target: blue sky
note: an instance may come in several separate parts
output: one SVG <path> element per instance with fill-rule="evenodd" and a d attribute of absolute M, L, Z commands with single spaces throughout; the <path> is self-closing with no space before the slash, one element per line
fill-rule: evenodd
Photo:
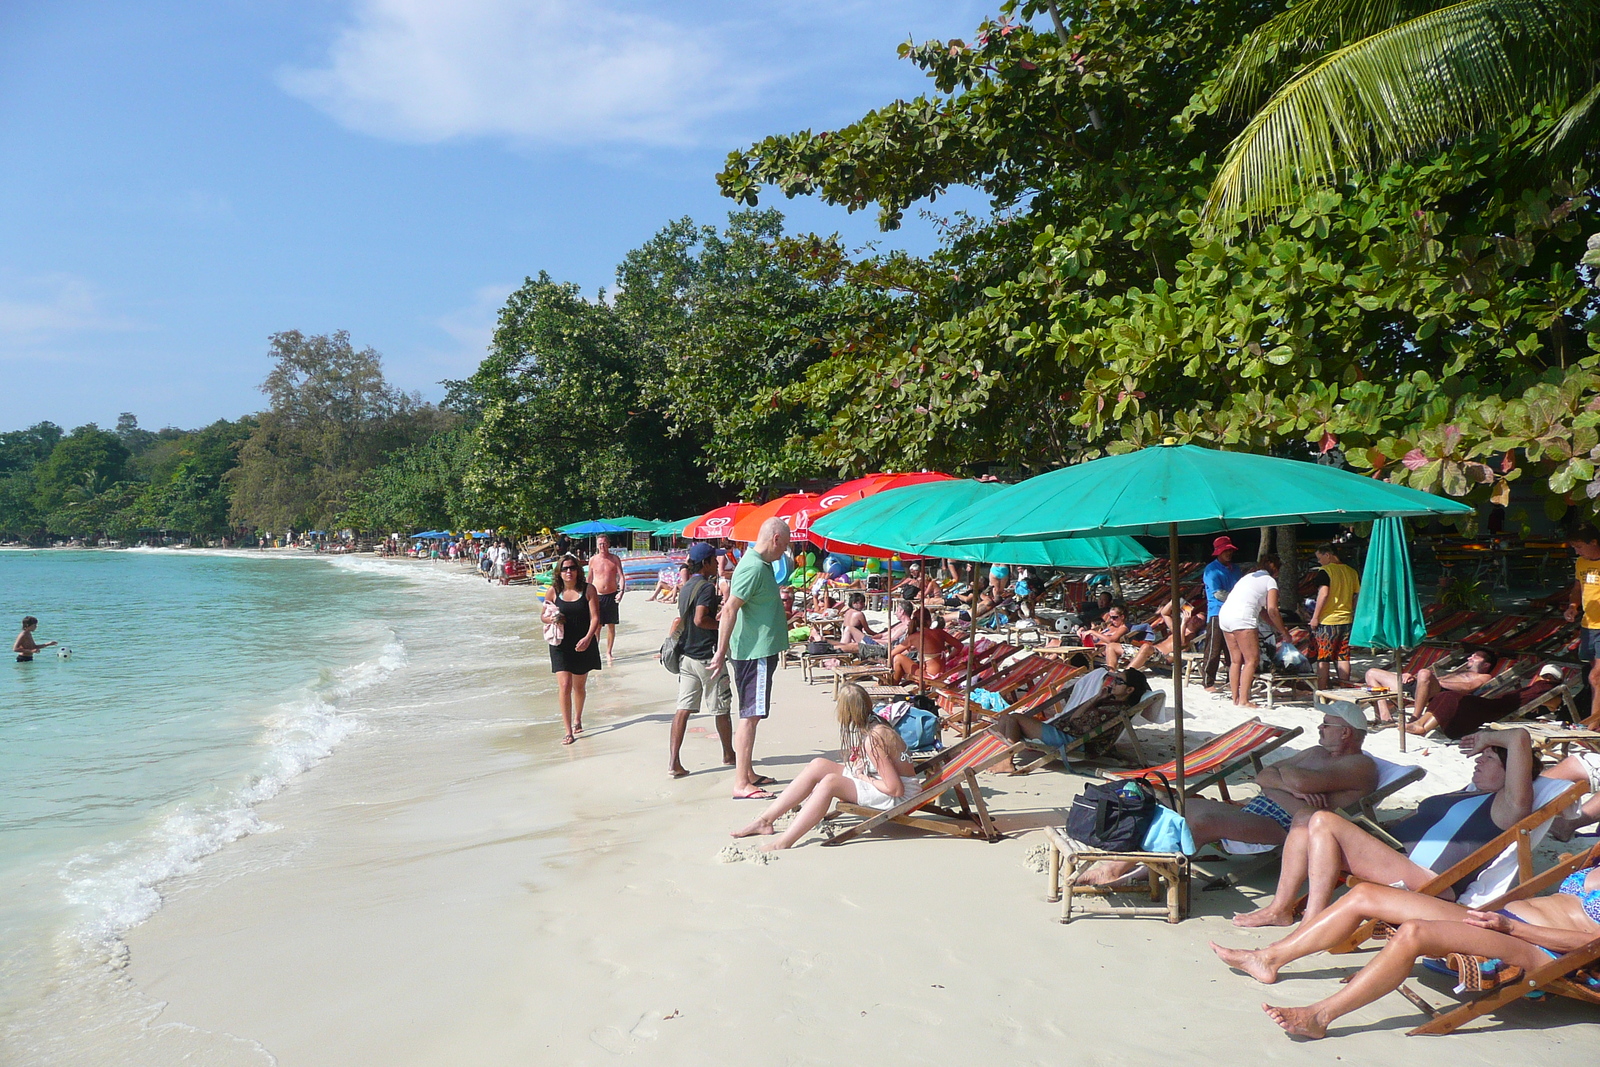
<path fill-rule="evenodd" d="M 841 125 L 889 99 L 921 92 L 927 83 L 894 53 L 904 39 L 965 37 L 998 3 L 956 0 L 631 2 L 620 0 L 334 0 L 95 3 L 55 0 L 46 4 L 0 3 L 0 311 L 0 430 L 49 419 L 68 427 L 133 411 L 145 427 L 193 426 L 259 409 L 270 332 L 349 330 L 355 343 L 380 350 L 392 381 L 436 400 L 439 379 L 468 375 L 481 357 L 500 301 L 526 276 L 544 271 L 592 291 L 610 283 L 617 261 L 673 217 L 719 223 L 733 205 L 718 196 L 713 178 L 727 152 L 768 134 Z M 921 251 L 933 246 L 931 226 L 913 219 L 898 234 L 878 234 L 871 215 L 770 196 L 792 226 Z M 981 207 L 969 193 L 938 205 Z"/>

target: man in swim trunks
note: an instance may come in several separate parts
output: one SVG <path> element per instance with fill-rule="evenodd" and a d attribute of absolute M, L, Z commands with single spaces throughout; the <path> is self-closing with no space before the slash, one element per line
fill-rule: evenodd
<path fill-rule="evenodd" d="M 588 581 L 594 585 L 598 600 L 600 620 L 605 632 L 607 663 L 614 663 L 613 647 L 621 600 L 623 595 L 623 574 L 620 559 L 610 551 L 610 543 L 608 535 L 602 534 L 597 537 L 596 553 L 588 560 L 589 572 Z"/>
<path fill-rule="evenodd" d="M 1426 713 L 1427 706 L 1432 697 L 1444 689 L 1469 694 L 1493 678 L 1494 658 L 1487 652 L 1477 650 L 1468 654 L 1466 662 L 1454 670 L 1440 673 L 1426 667 L 1415 673 L 1403 672 L 1397 676 L 1395 672 L 1373 668 L 1366 672 L 1365 683 L 1370 689 L 1398 691 L 1407 696 L 1414 696 L 1413 718 L 1419 718 Z M 1381 722 L 1393 722 L 1390 701 L 1381 700 L 1375 704 Z"/>
<path fill-rule="evenodd" d="M 57 645 L 57 641 L 37 642 L 33 636 L 38 624 L 38 619 L 31 615 L 23 618 L 21 624 L 22 630 L 14 642 L 13 650 L 19 663 L 31 662 L 35 653 L 41 649 Z"/>
<path fill-rule="evenodd" d="M 1315 606 L 1310 621 L 1310 627 L 1315 635 L 1315 653 L 1318 689 L 1329 688 L 1331 674 L 1335 671 L 1339 686 L 1350 683 L 1350 635 L 1356 598 L 1360 588 L 1360 578 L 1355 569 L 1342 562 L 1338 548 L 1329 542 L 1317 547 L 1315 554 L 1320 566 Z"/>
<path fill-rule="evenodd" d="M 1319 730 L 1319 743 L 1282 760 L 1266 765 L 1255 779 L 1261 793 L 1241 806 L 1194 796 L 1187 801 L 1185 814 L 1197 847 L 1224 839 L 1257 844 L 1282 845 L 1296 819 L 1307 819 L 1317 810 L 1336 810 L 1357 801 L 1377 788 L 1378 766 L 1362 751 L 1367 724 L 1364 712 L 1349 702 L 1324 705 L 1324 718 Z M 1127 875 L 1135 864 L 1106 862 L 1093 867 L 1085 880 L 1102 885 Z"/>
<path fill-rule="evenodd" d="M 841 619 L 841 639 L 836 646 L 840 651 L 858 655 L 864 660 L 887 660 L 889 646 L 878 640 L 864 612 L 866 597 L 862 592 L 852 592 L 848 598 L 848 606 Z"/>

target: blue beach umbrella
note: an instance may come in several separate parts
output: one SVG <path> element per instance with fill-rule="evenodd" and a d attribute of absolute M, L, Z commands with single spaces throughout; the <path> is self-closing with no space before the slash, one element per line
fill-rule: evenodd
<path fill-rule="evenodd" d="M 575 536 L 591 536 L 603 534 L 629 534 L 633 532 L 627 527 L 603 520 L 590 520 L 559 527 L 560 532 Z"/>

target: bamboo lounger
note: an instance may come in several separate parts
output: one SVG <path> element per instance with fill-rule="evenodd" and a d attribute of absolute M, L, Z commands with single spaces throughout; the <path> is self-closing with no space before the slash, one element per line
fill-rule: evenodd
<path fill-rule="evenodd" d="M 980 837 L 993 842 L 1002 836 L 993 823 L 983 799 L 976 777 L 977 773 L 1011 757 L 1017 746 L 990 730 L 972 735 L 923 764 L 924 782 L 922 788 L 890 809 L 880 811 L 841 801 L 836 801 L 836 811 L 862 816 L 865 821 L 834 834 L 822 843 L 826 846 L 839 845 L 852 838 L 890 822 L 959 837 Z M 960 811 L 934 805 L 945 792 L 954 792 Z M 920 813 L 925 809 L 941 817 L 936 819 Z"/>

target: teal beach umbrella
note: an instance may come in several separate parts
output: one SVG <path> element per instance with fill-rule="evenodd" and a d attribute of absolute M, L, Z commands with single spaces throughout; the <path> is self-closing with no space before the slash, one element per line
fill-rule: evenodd
<path fill-rule="evenodd" d="M 1122 535 L 1168 536 L 1172 619 L 1181 619 L 1177 537 L 1274 525 L 1369 522 L 1388 517 L 1423 516 L 1461 517 L 1475 510 L 1463 503 L 1315 463 L 1169 443 L 1066 467 L 1019 483 L 968 506 L 930 539 L 936 545 Z M 1173 662 L 1177 797 L 1181 806 L 1184 798 L 1184 723 L 1180 626 Z"/>
<path fill-rule="evenodd" d="M 1097 569 L 1137 565 L 1153 558 L 1150 553 L 1129 537 L 1060 539 L 1029 542 L 983 542 L 954 546 L 930 544 L 930 539 L 955 513 L 1006 488 L 999 484 L 964 479 L 927 482 L 889 490 L 864 498 L 814 519 L 810 528 L 826 538 L 914 555 L 1013 565 Z"/>
<path fill-rule="evenodd" d="M 681 536 L 686 528 L 701 516 L 697 514 L 683 519 L 657 525 L 651 532 L 654 537 L 672 537 Z"/>

